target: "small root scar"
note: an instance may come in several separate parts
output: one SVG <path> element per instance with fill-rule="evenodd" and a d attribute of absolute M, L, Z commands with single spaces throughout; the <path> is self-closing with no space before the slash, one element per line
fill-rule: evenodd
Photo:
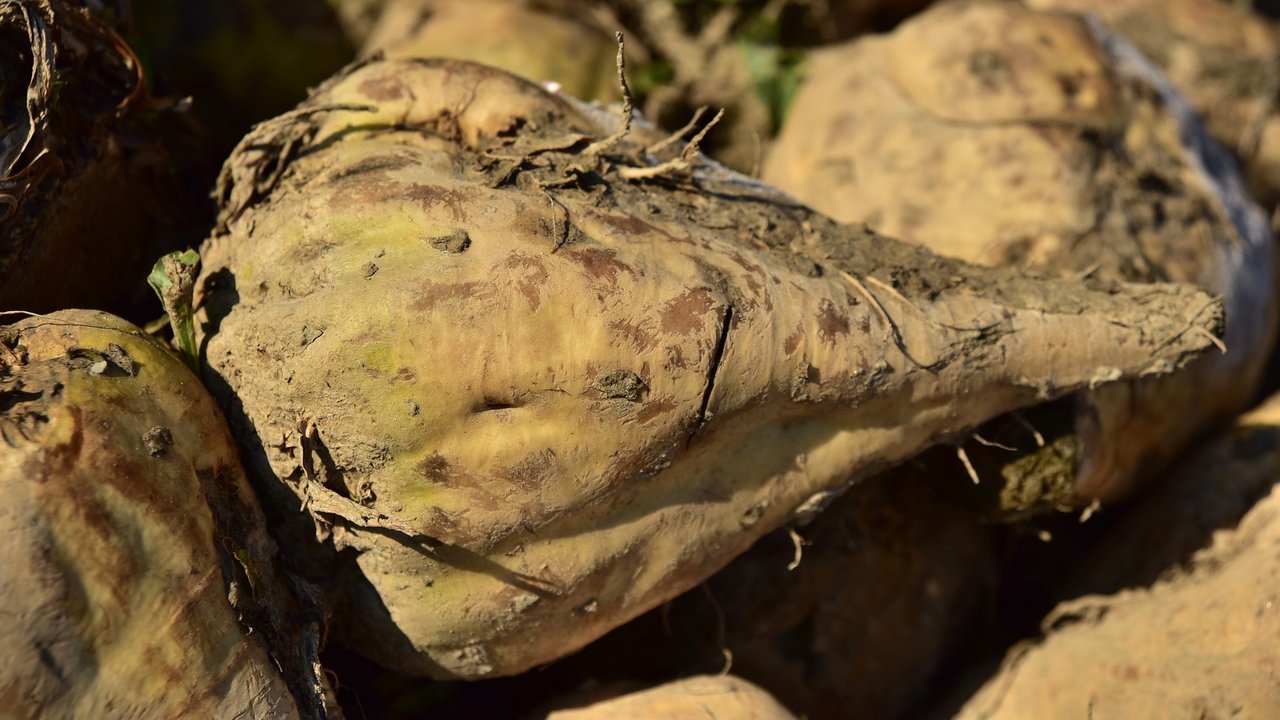
<path fill-rule="evenodd" d="M 505 400 L 493 397 L 485 397 L 472 408 L 472 413 L 477 414 L 495 411 L 513 409 L 521 406 L 513 400 Z"/>

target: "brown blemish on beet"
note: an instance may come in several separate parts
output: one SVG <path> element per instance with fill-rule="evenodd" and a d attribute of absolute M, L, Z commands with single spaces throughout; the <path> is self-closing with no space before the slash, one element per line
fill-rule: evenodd
<path fill-rule="evenodd" d="M 521 461 L 510 467 L 497 470 L 497 475 L 526 490 L 535 490 L 542 486 L 547 478 L 557 468 L 557 461 L 554 452 L 548 448 L 541 451 L 528 454 Z"/>
<path fill-rule="evenodd" d="M 702 329 L 705 324 L 703 317 L 717 306 L 709 288 L 701 287 L 688 290 L 666 303 L 661 310 L 661 327 L 664 332 L 687 335 Z"/>
<path fill-rule="evenodd" d="M 468 215 L 466 209 L 474 200 L 474 195 L 457 190 L 424 183 L 408 183 L 382 176 L 362 177 L 359 183 L 334 184 L 335 188 L 327 203 L 333 212 L 338 213 L 354 208 L 363 208 L 408 200 L 415 201 L 429 214 L 438 218 L 440 209 L 447 210 L 453 222 L 462 223 Z"/>
<path fill-rule="evenodd" d="M 471 207 L 475 200 L 474 193 L 468 193 L 463 191 L 427 184 L 416 183 L 401 186 L 404 196 L 419 201 L 425 210 L 430 210 L 437 206 L 441 206 L 450 210 L 453 221 L 462 222 L 468 218 L 468 212 L 464 209 Z"/>
<path fill-rule="evenodd" d="M 345 212 L 353 208 L 360 208 L 382 203 L 392 198 L 397 184 L 383 177 L 370 178 L 362 178 L 360 183 L 355 185 L 334 183 L 338 186 L 329 197 L 327 203 L 331 211 L 336 214 Z"/>
<path fill-rule="evenodd" d="M 72 438 L 68 443 L 51 447 L 44 453 L 29 455 L 23 463 L 23 475 L 36 485 L 31 490 L 37 497 L 62 495 L 68 498 L 68 504 L 76 509 L 80 525 L 91 529 L 106 545 L 116 533 L 109 516 L 94 496 L 95 484 L 80 482 L 74 470 L 85 465 L 79 465 L 84 438 L 82 418 L 83 414 L 78 407 L 71 406 L 68 413 L 73 424 Z"/>
<path fill-rule="evenodd" d="M 67 443 L 51 447 L 44 454 L 44 465 L 51 466 L 50 460 L 55 461 L 57 466 L 50 467 L 61 474 L 69 473 L 79 466 L 80 459 L 84 446 L 84 428 L 86 420 L 81 408 L 74 406 L 68 406 L 67 408 L 73 427 L 71 438 Z M 117 407 L 123 409 L 123 403 L 117 403 Z M 116 396 L 111 397 L 118 400 Z"/>
<path fill-rule="evenodd" d="M 656 344 L 657 340 L 653 333 L 638 325 L 625 320 L 614 320 L 609 323 L 610 330 L 629 341 L 637 351 L 644 351 L 650 349 Z"/>
<path fill-rule="evenodd" d="M 447 512 L 439 507 L 431 507 L 427 519 L 428 535 L 454 545 L 459 545 L 464 534 L 463 522 L 457 514 Z"/>
<path fill-rule="evenodd" d="M 653 226 L 631 215 L 602 214 L 598 215 L 600 220 L 613 229 L 626 235 L 631 235 L 635 236 L 656 233 L 657 231 Z"/>
<path fill-rule="evenodd" d="M 635 277 L 637 273 L 633 268 L 617 259 L 617 254 L 613 249 L 593 247 L 582 247 L 565 251 L 564 255 L 580 263 L 589 276 L 596 280 L 605 280 L 611 285 L 617 284 L 618 275 L 623 272 Z"/>
<path fill-rule="evenodd" d="M 392 77 L 369 78 L 361 83 L 357 90 L 361 94 L 373 100 L 383 102 L 401 98 L 404 93 L 404 85 L 398 78 Z"/>
<path fill-rule="evenodd" d="M 499 505 L 496 498 L 487 490 L 484 480 L 469 473 L 464 469 L 451 463 L 436 451 L 416 464 L 416 469 L 429 483 L 447 488 L 466 492 L 468 501 L 477 507 L 486 510 L 495 510 Z"/>
<path fill-rule="evenodd" d="M 447 484 L 447 473 L 450 467 L 450 462 L 437 452 L 430 455 L 418 462 L 416 467 L 417 471 L 429 481 L 438 484 Z"/>
<path fill-rule="evenodd" d="M 541 259 L 530 256 L 516 255 L 506 260 L 505 267 L 512 270 L 517 279 L 516 286 L 528 302 L 532 311 L 537 311 L 541 303 L 541 288 L 547 281 L 549 277 L 549 272 Z"/>
<path fill-rule="evenodd" d="M 817 318 L 819 337 L 828 342 L 834 342 L 837 335 L 848 335 L 850 331 L 850 323 L 847 315 L 838 311 L 835 306 L 830 300 L 825 299 L 821 301 Z"/>
<path fill-rule="evenodd" d="M 677 407 L 676 403 L 669 399 L 664 399 L 645 403 L 636 414 L 636 423 L 643 426 L 656 417 L 668 413 Z"/>
<path fill-rule="evenodd" d="M 664 370 L 684 369 L 688 369 L 690 365 L 689 361 L 685 358 L 683 349 L 677 345 L 666 347 L 666 354 L 667 358 L 664 364 Z"/>
<path fill-rule="evenodd" d="M 139 507 L 144 507 L 149 517 L 156 519 L 180 540 L 177 544 L 183 547 L 201 547 L 209 541 L 202 531 L 198 519 L 163 491 L 157 491 L 157 481 L 171 474 L 154 468 L 157 463 L 179 463 L 179 458 L 140 461 L 132 455 L 121 452 L 107 452 L 109 459 L 104 461 L 113 471 L 100 475 L 102 479 Z"/>
<path fill-rule="evenodd" d="M 452 300 L 462 300 L 491 295 L 493 291 L 492 285 L 477 281 L 459 283 L 426 283 L 420 287 L 416 298 L 412 304 L 413 309 L 420 311 L 428 311 L 432 309 L 438 304 Z"/>
<path fill-rule="evenodd" d="M 791 334 L 784 339 L 783 349 L 787 356 L 793 355 L 799 346 L 804 334 L 804 330 L 803 323 L 800 323 Z"/>
<path fill-rule="evenodd" d="M 111 521 L 111 517 L 94 495 L 95 489 L 90 485 L 73 482 L 59 489 L 63 494 L 68 497 L 76 509 L 79 523 L 81 526 L 92 530 L 105 546 L 118 539 L 118 530 Z"/>
<path fill-rule="evenodd" d="M 118 522 L 100 496 L 102 488 L 107 485 L 168 530 L 180 547 L 201 547 L 208 543 L 197 516 L 193 516 L 172 495 L 183 492 L 181 488 L 171 488 L 169 481 L 181 465 L 181 458 L 158 459 L 137 457 L 120 435 L 130 430 L 133 423 L 119 421 L 118 412 L 104 417 L 71 405 L 67 409 L 75 424 L 71 441 L 48 451 L 32 476 L 45 479 L 38 487 L 37 493 L 52 498 L 60 495 L 67 498 L 66 504 L 74 508 L 84 524 L 109 537 L 119 535 Z M 134 563 L 126 554 L 121 557 L 130 565 L 126 568 L 113 569 L 113 573 L 136 573 Z M 141 430 L 136 435 L 140 447 Z"/>
<path fill-rule="evenodd" d="M 408 382 L 413 381 L 416 377 L 416 373 L 411 369 L 407 367 L 400 367 L 396 372 L 396 377 L 401 380 Z"/>
<path fill-rule="evenodd" d="M 751 262 L 738 251 L 734 251 L 728 254 L 729 259 L 736 263 L 751 276 L 761 276 L 765 275 L 765 271 L 759 264 Z"/>
<path fill-rule="evenodd" d="M 359 175 L 366 176 L 361 179 L 372 179 L 368 176 L 377 174 L 380 179 L 385 179 L 384 173 L 413 166 L 421 162 L 421 160 L 405 155 L 388 154 L 363 158 L 337 170 L 326 181 L 332 184 L 353 176 Z"/>

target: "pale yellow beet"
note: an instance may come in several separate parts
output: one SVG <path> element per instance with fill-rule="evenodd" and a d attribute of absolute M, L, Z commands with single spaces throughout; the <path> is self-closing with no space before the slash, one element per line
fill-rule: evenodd
<path fill-rule="evenodd" d="M 1210 140 L 1185 102 L 1137 52 L 1101 27 L 1065 13 L 1037 12 L 1009 2 L 981 1 L 942 3 L 888 34 L 818 53 L 765 168 L 764 178 L 844 222 L 859 222 L 950 256 L 989 265 L 1005 265 L 1062 276 L 1112 280 L 1193 282 L 1224 298 L 1228 321 L 1223 350 L 1168 381 L 1116 384 L 1082 398 L 1070 435 L 1051 447 L 1063 482 L 1026 481 L 993 450 L 972 450 L 994 456 L 991 465 L 1010 485 L 1035 485 L 1009 493 L 1010 510 L 1115 500 L 1131 491 L 1137 479 L 1162 465 L 1190 439 L 1242 408 L 1250 400 L 1275 336 L 1274 242 L 1264 216 L 1248 197 L 1227 155 Z"/>
<path fill-rule="evenodd" d="M 263 554 L 265 531 L 223 418 L 197 378 L 172 354 L 136 328 L 103 312 L 68 311 L 25 319 L 0 331 L 0 536 L 0 718 L 70 718 L 278 718 L 319 717 L 300 713 L 278 666 L 292 651 L 273 657 L 264 643 L 277 636 L 269 627 L 248 625 L 265 619 L 260 605 L 273 590 L 270 557 Z M 208 502 L 233 515 L 214 519 Z"/>
<path fill-rule="evenodd" d="M 1217 301 L 1189 287 L 1043 281 L 951 261 L 814 213 L 766 186 L 702 161 L 658 167 L 679 148 L 652 155 L 599 114 L 500 71 L 460 62 L 386 61 L 359 65 L 325 85 L 299 110 L 258 127 L 223 168 L 221 230 L 205 243 L 200 295 L 208 372 L 276 509 L 342 553 L 293 546 L 336 596 L 335 631 L 375 659 L 402 670 L 448 678 L 517 673 L 565 654 L 705 579 L 768 530 L 816 510 L 848 483 L 1000 413 L 1112 379 L 1170 372 L 1213 345 L 1221 318 Z"/>

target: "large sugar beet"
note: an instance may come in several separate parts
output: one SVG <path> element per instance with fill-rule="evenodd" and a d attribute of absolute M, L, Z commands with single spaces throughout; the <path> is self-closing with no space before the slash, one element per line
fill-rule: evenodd
<path fill-rule="evenodd" d="M 1193 282 L 1224 297 L 1228 320 L 1225 351 L 1166 381 L 1118 384 L 1089 395 L 1045 453 L 1026 442 L 1034 458 L 1002 466 L 1009 454 L 980 447 L 970 451 L 992 457 L 978 474 L 990 480 L 1003 476 L 1009 488 L 1001 500 L 1008 510 L 1115 499 L 1132 490 L 1136 477 L 1165 463 L 1187 440 L 1242 408 L 1251 398 L 1275 335 L 1274 244 L 1264 216 L 1248 197 L 1229 157 L 1209 138 L 1186 103 L 1136 51 L 1097 25 L 1065 13 L 1035 12 L 1010 2 L 943 3 L 886 36 L 867 39 L 817 55 L 766 166 L 765 178 L 819 209 L 972 262 L 1112 280 Z"/>
<path fill-rule="evenodd" d="M 300 668 L 293 658 L 306 650 L 264 645 L 279 638 L 270 604 L 287 607 L 272 571 L 271 545 L 221 414 L 195 376 L 173 355 L 131 325 L 102 312 L 70 311 L 29 318 L 0 330 L 0 531 L 5 539 L 0 548 L 0 717 L 17 718 L 321 717 L 308 699 L 297 705 L 288 678 Z M 306 683 L 292 686 L 307 699 Z"/>
<path fill-rule="evenodd" d="M 385 62 L 359 65 L 325 85 L 299 110 L 258 127 L 223 169 L 223 229 L 205 244 L 200 296 L 208 378 L 223 394 L 259 477 L 282 513 L 304 508 L 320 539 L 348 552 L 314 567 L 341 594 L 337 631 L 374 658 L 409 671 L 447 677 L 514 673 L 558 657 L 704 579 L 768 530 L 820 506 L 832 490 L 994 415 L 1112 378 L 1172 371 L 1217 341 L 1219 303 L 1193 288 L 1042 281 L 954 262 L 818 215 L 765 186 L 706 163 L 660 165 L 604 116 L 501 72 L 463 62 Z"/>

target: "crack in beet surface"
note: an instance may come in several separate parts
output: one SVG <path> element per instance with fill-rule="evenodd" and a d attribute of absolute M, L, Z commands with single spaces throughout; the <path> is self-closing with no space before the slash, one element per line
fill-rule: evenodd
<path fill-rule="evenodd" d="M 686 444 L 691 443 L 695 435 L 707 423 L 707 410 L 714 387 L 719 368 L 727 345 L 727 340 L 734 313 L 734 307 L 730 304 L 725 309 L 713 354 L 708 370 L 707 381 L 705 385 L 696 421 L 690 433 Z"/>

